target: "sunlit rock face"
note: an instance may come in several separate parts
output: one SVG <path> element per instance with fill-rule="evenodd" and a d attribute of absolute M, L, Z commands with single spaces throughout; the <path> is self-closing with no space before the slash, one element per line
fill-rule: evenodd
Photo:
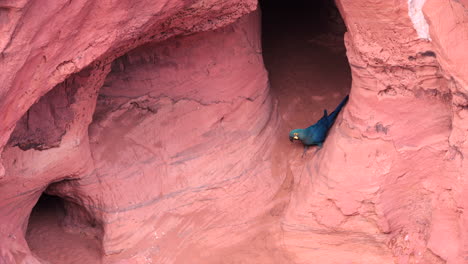
<path fill-rule="evenodd" d="M 50 260 L 41 250 L 31 253 L 30 248 L 40 248 L 41 240 L 30 235 L 29 246 L 25 240 L 29 214 L 42 192 L 62 197 L 66 213 L 59 223 L 69 232 L 85 233 L 100 243 L 101 261 L 112 262 L 126 260 L 140 262 L 157 254 L 158 259 L 171 263 L 178 258 L 175 248 L 181 252 L 194 244 L 199 247 L 224 247 L 241 239 L 234 236 L 224 244 L 209 239 L 209 234 L 228 233 L 232 225 L 245 230 L 250 220 L 269 209 L 268 202 L 278 182 L 271 180 L 266 139 L 271 136 L 277 123 L 273 104 L 268 92 L 268 82 L 261 55 L 259 13 L 249 13 L 256 9 L 257 2 L 241 1 L 227 3 L 186 1 L 149 2 L 119 5 L 72 2 L 43 10 L 33 8 L 40 3 L 26 2 L 19 6 L 2 8 L 9 15 L 8 23 L 18 23 L 17 31 L 8 31 L 8 42 L 3 46 L 2 63 L 8 71 L 2 75 L 2 136 L 5 140 L 2 156 L 1 199 L 1 263 L 31 263 Z M 178 37 L 162 42 L 172 36 L 203 32 L 183 39 Z M 64 253 L 49 249 L 48 254 L 61 258 Z M 28 12 L 22 20 L 18 17 Z M 75 24 L 83 25 L 76 30 Z"/>
<path fill-rule="evenodd" d="M 105 252 L 109 255 L 127 248 L 142 240 L 138 250 L 147 245 L 159 259 L 171 263 L 187 248 L 196 246 L 214 250 L 234 243 L 245 236 L 233 237 L 221 243 L 215 239 L 216 234 L 227 232 L 239 224 L 241 229 L 250 227 L 245 223 L 268 210 L 268 202 L 279 183 L 271 178 L 268 141 L 273 135 L 276 117 L 269 93 L 267 77 L 260 51 L 258 13 L 251 13 L 234 24 L 218 30 L 140 47 L 115 60 L 99 94 L 94 120 L 89 129 L 91 152 L 96 169 L 85 188 L 99 206 L 94 212 L 102 215 L 106 231 L 103 243 Z M 101 198 L 102 193 L 107 193 L 109 197 Z M 108 191 L 106 186 L 113 186 Z"/>
<path fill-rule="evenodd" d="M 289 243 L 300 255 L 322 257 L 325 264 L 335 253 L 343 263 L 350 259 L 357 259 L 365 263 L 465 263 L 467 258 L 467 214 L 463 211 L 466 207 L 467 177 L 464 158 L 465 153 L 467 80 L 465 62 L 468 55 L 462 46 L 466 46 L 466 4 L 459 1 L 448 1 L 442 5 L 437 1 L 396 1 L 350 1 L 340 0 L 338 6 L 347 26 L 345 41 L 353 79 L 350 100 L 335 128 L 329 135 L 325 148 L 308 164 L 301 177 L 301 191 L 292 195 L 295 206 L 289 206 L 286 226 L 290 231 Z M 319 247 L 323 243 L 333 241 L 333 247 L 326 247 L 324 256 L 319 249 L 314 254 L 299 248 L 296 236 L 305 228 L 317 238 L 306 238 Z M 306 227 L 297 228 L 297 221 Z"/>
<path fill-rule="evenodd" d="M 186 35 L 196 32 L 212 30 L 231 23 L 240 17 L 256 9 L 257 1 L 247 0 L 225 2 L 221 1 L 140 1 L 136 3 L 121 1 L 50 1 L 46 3 L 40 1 L 3 1 L 1 5 L 1 17 L 0 61 L 2 65 L 2 74 L 0 78 L 2 99 L 1 104 L 1 114 L 2 124 L 0 138 L 0 145 L 5 145 L 17 121 L 36 100 L 40 97 L 73 74 L 93 64 L 95 68 L 107 64 L 132 49 L 150 41 L 160 41 L 176 35 Z"/>
<path fill-rule="evenodd" d="M 468 256 L 467 175 L 466 171 L 468 83 L 467 1 L 408 0 L 402 1 L 337 0 L 337 6 L 344 23 L 336 16 L 326 17 L 333 4 L 325 1 L 315 15 L 332 21 L 335 32 L 304 40 L 317 51 L 284 49 L 277 53 L 262 54 L 261 14 L 256 1 L 86 1 L 25 1 L 0 2 L 0 144 L 2 151 L 0 167 L 0 263 L 312 263 L 466 263 Z M 310 124 L 341 100 L 350 88 L 350 99 L 337 120 L 321 150 L 310 149 L 302 158 L 302 147 L 287 141 L 288 130 Z M 320 54 L 313 67 L 296 70 L 297 63 L 283 64 L 280 56 L 303 57 Z M 330 69 L 321 69 L 342 55 L 344 46 L 338 45 L 344 24 L 346 55 Z M 352 87 L 345 82 L 332 82 L 335 78 L 346 79 L 350 67 Z M 270 56 L 270 73 L 268 77 L 262 56 Z M 299 28 L 284 35 L 291 38 L 299 36 Z M 43 192 L 48 196 L 34 208 Z"/>

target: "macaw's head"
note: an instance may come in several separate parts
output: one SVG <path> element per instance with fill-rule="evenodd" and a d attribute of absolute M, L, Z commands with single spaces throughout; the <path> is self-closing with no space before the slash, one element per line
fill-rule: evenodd
<path fill-rule="evenodd" d="M 293 129 L 289 134 L 289 138 L 292 143 L 295 140 L 301 140 L 305 138 L 305 133 L 304 129 Z"/>

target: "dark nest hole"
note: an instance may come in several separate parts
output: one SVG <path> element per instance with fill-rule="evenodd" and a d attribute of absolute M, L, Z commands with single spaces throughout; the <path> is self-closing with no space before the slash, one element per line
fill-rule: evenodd
<path fill-rule="evenodd" d="M 102 256 L 102 238 L 103 232 L 102 225 L 92 215 L 88 210 L 78 203 L 77 200 L 70 197 L 63 198 L 52 194 L 60 184 L 67 184 L 67 180 L 51 184 L 42 194 L 33 208 L 29 218 L 26 234 L 26 239 L 31 250 L 37 257 L 49 263 L 77 263 L 76 260 L 82 258 L 83 263 L 99 263 Z"/>
<path fill-rule="evenodd" d="M 286 2 L 277 0 L 261 0 L 260 4 L 262 15 L 262 41 L 264 62 L 269 73 L 273 92 L 281 94 L 285 91 L 278 91 L 284 87 L 291 90 L 293 85 L 309 89 L 314 85 L 319 85 L 326 89 L 331 90 L 335 87 L 347 87 L 345 91 L 340 89 L 341 93 L 349 91 L 351 80 L 351 74 L 346 55 L 346 49 L 344 43 L 344 35 L 346 31 L 346 26 L 333 0 L 295 0 Z M 324 75 L 331 80 L 328 82 L 324 79 Z"/>
<path fill-rule="evenodd" d="M 268 51 L 279 45 L 290 47 L 300 48 L 299 52 L 307 48 L 320 47 L 334 51 L 343 55 L 345 50 L 343 39 L 346 28 L 345 24 L 333 0 L 318 0 L 314 1 L 300 0 L 295 0 L 285 3 L 284 1 L 272 0 L 264 0 L 260 2 L 262 14 L 262 39 L 264 49 Z"/>
<path fill-rule="evenodd" d="M 263 30 L 264 36 L 268 38 L 270 34 L 292 35 L 299 34 L 307 38 L 322 33 L 331 33 L 341 35 L 346 31 L 346 27 L 336 6 L 334 0 L 317 0 L 313 1 L 307 0 L 294 0 L 286 2 L 279 0 L 259 0 L 262 13 Z"/>
<path fill-rule="evenodd" d="M 64 218 L 66 213 L 64 203 L 66 202 L 61 198 L 54 195 L 50 195 L 43 193 L 36 204 L 31 213 L 30 220 L 30 226 L 36 219 L 45 215 L 53 217 L 58 220 Z"/>

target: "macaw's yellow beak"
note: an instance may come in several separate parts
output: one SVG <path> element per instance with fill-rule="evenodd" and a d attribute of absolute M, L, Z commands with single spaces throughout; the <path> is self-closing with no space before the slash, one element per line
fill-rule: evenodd
<path fill-rule="evenodd" d="M 298 140 L 299 139 L 298 136 L 294 136 L 293 139 Z"/>

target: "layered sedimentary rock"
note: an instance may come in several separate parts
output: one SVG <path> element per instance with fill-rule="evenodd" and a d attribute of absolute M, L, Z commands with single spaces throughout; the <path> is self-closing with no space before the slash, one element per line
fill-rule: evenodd
<path fill-rule="evenodd" d="M 465 263 L 467 258 L 466 235 L 466 166 L 464 160 L 466 131 L 464 123 L 466 99 L 466 66 L 460 61 L 466 61 L 466 53 L 461 46 L 466 46 L 466 7 L 460 1 L 447 1 L 441 6 L 440 1 L 427 1 L 423 7 L 424 1 L 342 1 L 338 5 L 348 29 L 345 40 L 353 81 L 350 102 L 328 138 L 326 146 L 312 161 L 297 169 L 296 177 L 299 181 L 299 191 L 293 194 L 284 226 L 288 230 L 285 243 L 304 260 L 311 256 L 321 259 L 320 263 L 344 263 L 352 259 L 367 263 Z M 304 250 L 301 246 L 304 240 L 309 241 L 309 245 L 320 250 Z"/>
<path fill-rule="evenodd" d="M 2 19 L 2 36 L 0 48 L 3 75 L 0 76 L 2 101 L 1 109 L 2 129 L 0 135 L 0 145 L 5 145 L 17 121 L 36 100 L 62 81 L 93 63 L 106 65 L 129 50 L 149 41 L 160 41 L 173 36 L 214 29 L 233 22 L 238 18 L 256 8 L 256 1 L 219 2 L 215 1 L 141 1 L 137 3 L 130 2 L 56 1 L 45 3 L 41 1 L 8 1 L 2 3 L 1 9 Z"/>
<path fill-rule="evenodd" d="M 394 263 L 465 263 L 468 257 L 467 217 L 466 133 L 467 84 L 466 22 L 468 1 L 372 1 L 339 0 L 337 4 L 347 27 L 345 42 L 353 80 L 349 102 L 330 133 L 323 149 L 301 158 L 302 150 L 285 142 L 288 128 L 322 112 L 323 98 L 310 96 L 312 103 L 297 111 L 293 94 L 283 90 L 276 94 L 288 94 L 279 113 L 286 120 L 279 120 L 275 101 L 271 97 L 260 44 L 259 14 L 256 1 L 173 1 L 128 2 L 76 1 L 57 2 L 29 1 L 1 3 L 0 73 L 0 144 L 2 151 L 0 171 L 0 263 L 35 263 L 76 259 L 60 252 L 37 249 L 42 240 L 25 239 L 30 212 L 43 192 L 61 197 L 66 213 L 60 220 L 60 228 L 69 233 L 81 234 L 98 247 L 95 262 L 118 263 L 216 263 L 234 261 L 241 263 Z M 343 90 L 324 92 L 338 102 Z"/>
<path fill-rule="evenodd" d="M 246 223 L 269 209 L 268 202 L 276 188 L 268 189 L 267 185 L 275 186 L 280 183 L 267 176 L 271 174 L 268 158 L 269 150 L 266 140 L 274 133 L 275 116 L 268 90 L 267 74 L 263 67 L 258 38 L 258 12 L 243 18 L 235 24 L 214 32 L 200 34 L 159 44 L 142 46 L 117 59 L 100 92 L 93 123 L 90 127 L 91 150 L 96 169 L 85 189 L 96 201 L 92 210 L 103 215 L 106 231 L 103 243 L 105 254 L 112 254 L 130 248 L 141 240 L 156 252 L 146 251 L 147 256 L 157 253 L 159 261 L 170 263 L 179 256 L 172 250 L 177 247 L 181 252 L 194 244 L 211 250 L 228 245 L 244 238 L 234 236 L 222 243 L 208 238 L 217 233 L 229 233 L 230 229 L 247 229 L 250 225 Z M 100 199 L 103 189 L 96 189 L 95 185 L 112 186 L 106 199 Z M 254 199 L 256 206 L 249 205 Z"/>
<path fill-rule="evenodd" d="M 266 203 L 272 191 L 257 184 L 276 185 L 269 177 L 262 181 L 254 179 L 270 174 L 266 159 L 269 151 L 261 141 L 250 144 L 260 134 L 270 135 L 276 122 L 268 90 L 268 82 L 261 55 L 258 13 L 244 16 L 256 8 L 256 2 L 224 2 L 168 1 L 162 2 L 112 5 L 83 2 L 52 3 L 43 10 L 34 2 L 24 2 L 17 6 L 8 5 L 1 9 L 8 14 L 7 35 L 2 47 L 2 63 L 7 71 L 2 76 L 2 142 L 4 146 L 2 161 L 5 170 L 1 178 L 1 261 L 7 263 L 36 263 L 38 258 L 33 257 L 24 238 L 30 212 L 43 191 L 64 198 L 67 214 L 61 225 L 72 232 L 84 232 L 100 241 L 103 256 L 110 256 L 108 261 L 147 258 L 161 251 L 160 261 L 173 262 L 178 256 L 163 248 L 175 244 L 182 250 L 192 242 L 184 237 L 203 239 L 202 232 L 227 232 L 231 225 L 248 226 L 245 222 L 267 209 Z M 175 39 L 163 44 L 150 44 L 116 59 L 131 49 L 147 42 L 157 43 L 172 36 L 214 29 L 234 22 L 242 15 L 244 20 L 220 30 L 184 39 Z M 260 210 L 242 205 L 250 202 L 255 195 Z M 187 216 L 198 210 L 195 223 L 186 222 Z M 234 212 L 242 212 L 245 218 L 233 219 Z M 186 232 L 185 236 L 172 236 Z"/>

